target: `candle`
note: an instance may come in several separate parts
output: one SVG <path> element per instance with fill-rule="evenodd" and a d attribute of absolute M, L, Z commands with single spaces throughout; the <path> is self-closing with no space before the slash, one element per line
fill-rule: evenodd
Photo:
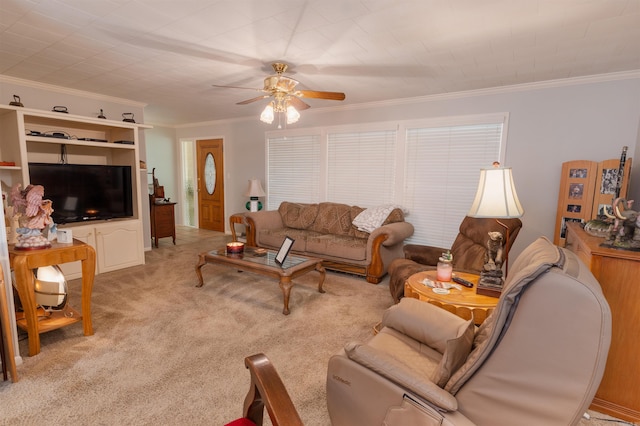
<path fill-rule="evenodd" d="M 226 248 L 227 253 L 230 254 L 238 254 L 243 253 L 244 249 L 244 243 L 240 242 L 229 242 L 231 243 L 227 243 Z"/>

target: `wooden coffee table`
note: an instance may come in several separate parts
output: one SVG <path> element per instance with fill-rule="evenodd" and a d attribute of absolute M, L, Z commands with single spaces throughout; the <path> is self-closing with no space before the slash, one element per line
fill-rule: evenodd
<path fill-rule="evenodd" d="M 283 314 L 287 316 L 290 312 L 289 307 L 290 292 L 294 284 L 293 279 L 314 270 L 320 273 L 318 291 L 324 294 L 323 285 L 326 271 L 322 265 L 322 259 L 293 255 L 287 256 L 284 263 L 280 265 L 275 262 L 276 251 L 270 250 L 265 250 L 261 253 L 254 248 L 245 246 L 243 254 L 226 254 L 226 248 L 205 252 L 199 254 L 199 261 L 195 268 L 199 281 L 196 287 L 203 287 L 203 279 L 201 268 L 208 263 L 216 263 L 231 266 L 241 271 L 245 271 L 271 277 L 277 278 L 283 294 L 284 303 Z"/>
<path fill-rule="evenodd" d="M 480 325 L 494 309 L 500 299 L 476 294 L 476 287 L 479 277 L 478 275 L 458 272 L 453 273 L 459 277 L 474 283 L 474 287 L 470 288 L 459 285 L 459 289 L 455 287 L 450 289 L 448 294 L 439 294 L 434 292 L 432 288 L 421 282 L 426 278 L 436 281 L 436 271 L 423 271 L 410 276 L 405 283 L 404 292 L 404 297 L 411 297 L 426 301 L 440 307 L 461 317 L 467 320 L 471 319 L 473 314 L 474 321 L 476 325 Z M 456 284 L 452 282 L 449 284 Z"/>

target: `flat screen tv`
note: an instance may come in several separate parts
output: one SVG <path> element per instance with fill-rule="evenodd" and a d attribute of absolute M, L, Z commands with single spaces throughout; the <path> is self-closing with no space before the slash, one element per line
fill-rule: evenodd
<path fill-rule="evenodd" d="M 42 185 L 44 189 L 44 198 L 52 201 L 54 211 L 52 217 L 55 223 L 59 224 L 97 220 L 106 220 L 116 218 L 133 217 L 132 185 L 131 166 L 34 163 L 29 163 L 30 182 L 34 185 Z"/>

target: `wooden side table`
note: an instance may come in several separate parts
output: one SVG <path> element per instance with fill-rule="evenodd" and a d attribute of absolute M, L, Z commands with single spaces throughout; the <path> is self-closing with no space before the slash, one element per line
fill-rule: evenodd
<path fill-rule="evenodd" d="M 84 336 L 93 335 L 91 316 L 91 295 L 95 272 L 95 250 L 90 245 L 75 239 L 72 243 L 53 243 L 51 248 L 36 250 L 18 250 L 13 246 L 9 247 L 10 263 L 15 272 L 16 286 L 24 312 L 23 317 L 17 317 L 17 325 L 28 332 L 29 350 L 29 356 L 34 356 L 40 352 L 40 339 L 39 334 L 82 321 Z M 37 315 L 37 308 L 34 291 L 35 285 L 35 278 L 33 272 L 35 268 L 66 263 L 76 261 L 81 261 L 82 275 L 81 314 L 68 307 L 65 312 L 52 312 L 50 316 L 39 321 Z"/>
<path fill-rule="evenodd" d="M 244 213 L 235 213 L 237 214 L 232 214 L 229 218 L 230 229 L 231 231 L 232 237 L 232 241 L 234 242 L 238 241 L 235 226 L 237 224 L 245 225 L 245 218 Z"/>
<path fill-rule="evenodd" d="M 434 292 L 434 290 L 421 282 L 426 278 L 436 281 L 436 271 L 425 271 L 417 273 L 409 277 L 405 283 L 404 292 L 404 297 L 411 297 L 422 300 L 442 308 L 459 316 L 467 320 L 471 319 L 473 315 L 475 325 L 480 325 L 489 315 L 494 309 L 500 299 L 476 294 L 475 285 L 477 285 L 479 275 L 457 272 L 453 272 L 459 277 L 474 283 L 474 288 L 469 288 L 462 286 L 458 289 L 454 287 L 450 289 L 449 294 L 439 294 Z"/>
<path fill-rule="evenodd" d="M 174 245 L 175 245 L 176 236 L 175 225 L 175 211 L 174 211 L 176 203 L 172 202 L 168 202 L 156 203 L 152 196 L 150 199 L 150 210 L 151 231 L 152 243 L 154 243 L 156 248 L 158 247 L 158 238 L 171 237 Z"/>

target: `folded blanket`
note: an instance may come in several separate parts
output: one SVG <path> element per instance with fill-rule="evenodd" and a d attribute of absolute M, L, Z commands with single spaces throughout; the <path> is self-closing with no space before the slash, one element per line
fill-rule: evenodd
<path fill-rule="evenodd" d="M 366 209 L 356 216 L 352 223 L 359 230 L 365 232 L 371 232 L 380 227 L 384 222 L 392 211 L 396 208 L 404 210 L 400 205 L 386 204 L 388 205 L 383 205 Z"/>

